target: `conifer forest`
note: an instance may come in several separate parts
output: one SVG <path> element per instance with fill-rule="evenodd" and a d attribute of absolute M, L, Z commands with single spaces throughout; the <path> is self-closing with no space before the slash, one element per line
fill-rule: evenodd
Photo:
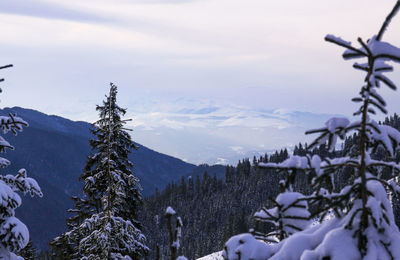
<path fill-rule="evenodd" d="M 139 101 L 140 109 L 131 110 L 135 103 L 123 85 L 129 83 L 125 78 L 119 83 L 105 83 L 105 93 L 98 91 L 91 93 L 90 103 L 96 119 L 90 122 L 76 121 L 17 106 L 0 110 L 0 153 L 0 259 L 19 260 L 25 259 L 98 260 L 114 259 L 129 260 L 400 260 L 400 117 L 393 100 L 400 100 L 397 90 L 400 58 L 398 31 L 400 3 L 391 0 L 390 9 L 382 12 L 349 4 L 343 7 L 343 18 L 337 16 L 333 22 L 340 23 L 348 13 L 362 14 L 353 20 L 360 25 L 343 27 L 343 37 L 326 31 L 336 27 L 324 28 L 325 34 L 316 45 L 302 46 L 293 52 L 313 47 L 317 56 L 326 51 L 331 57 L 338 50 L 345 61 L 335 56 L 339 68 L 329 68 L 321 75 L 322 68 L 332 62 L 319 59 L 320 63 L 308 68 L 314 77 L 307 79 L 307 84 L 318 82 L 318 94 L 325 86 L 318 81 L 323 76 L 326 84 L 336 86 L 329 93 L 333 101 L 344 88 L 334 84 L 344 83 L 352 98 L 340 100 L 335 106 L 329 106 L 329 100 L 317 100 L 308 92 L 307 105 L 331 110 L 323 125 L 316 127 L 301 119 L 306 126 L 305 138 L 292 143 L 285 128 L 302 129 L 295 116 L 284 118 L 282 110 L 249 118 L 247 131 L 243 131 L 239 122 L 246 116 L 244 106 L 238 106 L 232 118 L 215 112 L 223 110 L 210 101 L 211 107 L 199 108 L 190 99 L 191 109 L 178 109 L 171 113 L 153 110 L 141 117 L 146 102 L 156 107 L 155 89 L 144 91 L 150 101 Z M 54 27 L 66 23 L 84 23 L 94 27 L 100 24 L 112 23 L 112 34 L 123 20 L 113 17 L 88 16 L 88 3 L 77 3 L 82 9 L 77 13 L 46 2 L 47 7 L 42 9 L 35 3 L 26 2 L 29 11 L 12 1 L 6 1 L 3 6 L 11 18 L 15 15 L 35 19 L 54 19 Z M 162 19 L 167 14 L 169 18 L 181 6 L 202 6 L 202 1 L 134 1 L 122 1 L 122 9 L 98 1 L 95 10 L 117 11 L 130 14 L 129 4 L 134 4 L 138 8 L 132 13 L 144 15 L 133 24 L 142 30 L 163 31 L 144 19 L 148 7 Z M 0 99 L 7 104 L 8 97 L 30 95 L 41 103 L 50 102 L 55 92 L 60 91 L 67 98 L 69 93 L 58 90 L 47 90 L 48 96 L 34 94 L 35 86 L 21 91 L 13 81 L 18 71 L 18 60 L 3 61 L 0 69 L 2 90 Z M 243 147 L 244 140 L 257 139 L 256 131 L 261 132 L 256 120 L 265 120 L 278 129 L 280 146 L 268 147 L 264 144 L 257 146 L 263 152 L 255 152 Z M 186 29 L 184 36 L 196 42 L 203 63 L 210 59 L 215 67 L 208 68 L 206 75 L 218 82 L 219 78 L 209 71 L 220 66 L 217 58 L 230 49 L 216 49 L 211 59 L 201 47 L 203 30 L 213 28 L 204 19 L 194 32 Z M 141 52 L 158 44 L 169 46 L 173 42 L 184 57 L 182 64 L 169 65 L 186 67 L 195 56 L 177 42 L 151 38 L 151 43 L 141 44 Z M 289 82 L 292 76 L 283 74 L 278 68 L 295 69 L 294 75 L 303 71 L 295 65 L 269 64 L 268 81 L 283 78 Z M 221 144 L 241 157 L 233 163 L 224 155 L 214 158 L 212 154 L 220 139 Z M 110 66 L 118 67 L 118 75 L 143 73 L 149 65 L 135 65 L 134 73 L 115 61 Z M 235 73 L 243 78 L 252 55 L 241 55 L 240 58 L 228 58 L 229 63 L 241 62 L 240 72 Z M 162 76 L 154 56 L 165 55 L 168 61 L 173 55 L 154 52 L 150 67 L 155 73 L 143 75 L 155 79 Z M 75 72 L 69 76 L 83 79 L 84 85 L 92 78 L 115 75 L 104 73 Z M 253 29 L 232 24 L 213 34 L 212 42 L 222 41 L 222 31 Z M 278 101 L 283 104 L 297 99 L 300 105 L 302 97 L 285 89 L 286 98 Z M 177 159 L 188 146 L 191 154 L 205 163 L 195 163 L 190 159 Z M 103 40 L 116 43 L 129 39 L 123 32 Z M 359 80 L 346 80 L 349 60 Z M 183 116 L 187 119 L 166 130 L 160 126 Z M 164 147 L 162 153 L 141 145 L 137 139 L 146 140 L 154 147 Z M 179 23 L 166 34 L 176 36 L 183 27 L 191 25 Z M 64 31 L 61 38 L 67 43 L 77 30 Z M 300 22 L 291 25 L 291 34 L 301 33 Z M 289 41 L 279 49 L 295 48 L 297 41 Z M 237 146 L 227 142 L 228 137 L 237 133 Z M 188 128 L 187 122 L 194 123 L 203 136 Z M 179 72 L 178 78 L 192 77 L 189 70 Z M 272 36 L 261 43 L 274 45 L 276 40 Z M 135 36 L 135 44 L 146 38 L 144 33 Z M 263 93 L 284 91 L 270 86 Z M 101 55 L 93 54 L 94 63 L 100 63 Z M 258 91 L 255 87 L 244 90 L 250 95 Z M 172 14 L 159 12 L 165 4 Z M 239 38 L 228 42 L 233 46 L 240 45 Z M 346 117 L 342 107 L 354 109 Z M 193 19 L 189 13 L 175 19 Z M 208 9 L 210 17 L 216 10 L 216 5 Z M 215 89 L 208 89 L 206 100 L 212 95 Z M 176 97 L 173 102 L 176 107 L 182 100 Z M 272 131 L 265 136 L 272 139 L 276 137 Z M 204 162 L 210 157 L 215 159 L 213 164 Z M 352 28 L 361 28 L 360 34 L 356 31 L 348 32 Z M 88 41 L 83 32 L 79 41 Z M 115 56 L 116 60 L 124 58 L 125 54 Z M 312 21 L 316 31 L 319 21 Z M 74 96 L 85 95 L 72 90 Z M 256 103 L 257 92 L 250 103 Z M 238 94 L 244 103 L 246 95 Z M 205 119 L 213 121 L 204 127 Z M 231 95 L 221 86 L 224 95 Z M 83 57 L 78 63 L 88 63 Z M 169 144 L 167 150 L 160 142 Z M 381 21 L 372 26 L 374 19 Z M 265 61 L 257 56 L 257 62 Z"/>

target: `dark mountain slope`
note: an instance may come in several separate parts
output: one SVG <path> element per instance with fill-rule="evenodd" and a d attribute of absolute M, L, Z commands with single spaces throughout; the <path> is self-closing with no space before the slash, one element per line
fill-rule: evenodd
<path fill-rule="evenodd" d="M 17 210 L 17 216 L 28 225 L 34 244 L 41 248 L 45 248 L 49 240 L 65 230 L 66 210 L 72 206 L 70 195 L 80 194 L 82 183 L 78 181 L 87 157 L 90 152 L 89 140 L 90 136 L 89 128 L 91 124 L 84 122 L 76 122 L 56 116 L 50 116 L 34 110 L 16 107 L 0 110 L 0 115 L 11 113 L 15 113 L 30 124 L 23 132 L 14 137 L 10 132 L 4 136 L 16 149 L 8 152 L 2 155 L 12 162 L 11 166 L 2 170 L 2 174 L 15 174 L 18 169 L 23 168 L 27 169 L 28 176 L 36 178 L 44 194 L 44 198 L 30 198 L 28 194 L 23 199 L 22 207 Z M 160 189 L 164 188 L 167 183 L 192 173 L 196 166 L 170 156 L 156 152 L 139 144 L 139 150 L 132 152 L 130 159 L 134 164 L 134 173 L 140 178 L 143 189 L 142 194 L 149 195 L 153 193 L 156 187 Z"/>

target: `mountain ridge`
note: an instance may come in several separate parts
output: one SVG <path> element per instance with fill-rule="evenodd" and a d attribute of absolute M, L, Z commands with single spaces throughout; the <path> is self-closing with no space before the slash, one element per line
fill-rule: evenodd
<path fill-rule="evenodd" d="M 71 195 L 80 195 L 83 183 L 78 181 L 86 161 L 87 156 L 91 153 L 89 142 L 91 135 L 89 129 L 91 124 L 81 121 L 74 121 L 55 115 L 49 115 L 35 110 L 18 107 L 0 109 L 0 114 L 15 114 L 28 122 L 29 126 L 16 136 L 9 134 L 2 135 L 15 147 L 15 150 L 8 150 L 3 156 L 12 162 L 11 166 L 3 170 L 3 174 L 14 174 L 21 168 L 26 168 L 28 176 L 36 179 L 41 187 L 44 194 L 44 198 L 22 196 L 22 205 L 17 210 L 17 216 L 28 226 L 34 244 L 41 249 L 45 249 L 49 240 L 64 232 L 66 228 L 65 222 L 68 215 L 66 210 L 72 207 Z M 153 193 L 156 188 L 161 190 L 170 182 L 179 180 L 183 176 L 189 175 L 198 167 L 174 157 L 157 152 L 139 144 L 140 148 L 132 152 L 129 158 L 134 164 L 133 172 L 140 179 L 140 183 L 143 188 L 142 193 L 144 197 Z"/>

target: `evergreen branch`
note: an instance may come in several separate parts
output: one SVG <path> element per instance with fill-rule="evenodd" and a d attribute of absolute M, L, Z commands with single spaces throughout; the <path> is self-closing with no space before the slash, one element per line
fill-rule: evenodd
<path fill-rule="evenodd" d="M 311 149 L 319 144 L 320 144 L 321 141 L 329 135 L 329 131 L 326 131 L 313 141 L 307 148 L 307 149 Z M 306 134 L 310 134 L 312 132 L 306 132 Z"/>
<path fill-rule="evenodd" d="M 283 212 L 291 208 L 300 208 L 305 209 L 308 207 L 304 205 L 299 205 L 295 204 L 298 202 L 294 201 L 296 202 L 290 204 L 286 207 L 281 210 Z"/>
<path fill-rule="evenodd" d="M 371 127 L 376 133 L 381 134 L 381 130 L 380 130 L 378 126 L 377 128 L 377 125 L 370 123 L 365 124 L 369 127 Z"/>
<path fill-rule="evenodd" d="M 375 68 L 374 71 L 377 72 L 391 72 L 393 71 L 393 67 L 389 65 L 388 65 L 384 67 Z"/>
<path fill-rule="evenodd" d="M 367 52 L 368 55 L 366 56 L 371 57 L 373 56 L 372 53 L 372 52 L 365 42 L 359 37 L 358 36 L 357 40 Z M 371 69 L 370 67 L 369 70 Z"/>
<path fill-rule="evenodd" d="M 359 97 L 355 97 L 354 99 L 353 97 L 351 101 L 358 103 L 358 102 L 362 102 L 363 100 L 363 99 Z"/>
<path fill-rule="evenodd" d="M 278 235 L 274 233 L 276 232 L 270 232 L 272 233 L 265 234 L 261 232 L 253 231 L 252 233 L 255 238 L 263 241 L 269 243 L 277 243 L 279 242 L 273 239 L 267 238 L 270 236 Z"/>
<path fill-rule="evenodd" d="M 9 65 L 0 66 L 0 69 L 5 69 L 6 68 L 13 67 L 13 65 L 11 64 L 7 64 Z"/>
<path fill-rule="evenodd" d="M 379 242 L 383 245 L 386 251 L 389 255 L 392 260 L 395 259 L 390 249 L 389 248 L 390 244 L 391 245 L 390 241 L 389 243 L 384 243 L 381 239 Z"/>
<path fill-rule="evenodd" d="M 391 12 L 389 14 L 386 18 L 380 29 L 376 38 L 379 42 L 382 39 L 383 35 L 390 23 L 392 19 L 396 14 L 399 11 L 400 7 L 400 1 L 398 0 L 395 5 Z"/>
<path fill-rule="evenodd" d="M 368 108 L 367 112 L 374 115 L 376 114 L 375 110 L 371 108 Z"/>
<path fill-rule="evenodd" d="M 345 60 L 349 59 L 358 58 L 363 58 L 367 56 L 366 54 L 362 54 L 353 52 L 345 51 L 345 52 L 342 56 Z"/>
<path fill-rule="evenodd" d="M 367 56 L 367 54 L 356 48 L 355 48 L 349 44 L 349 43 L 342 40 L 332 35 L 327 35 L 324 39 L 329 42 L 336 44 L 340 46 L 348 49 L 355 52 L 358 55 L 363 56 Z"/>
<path fill-rule="evenodd" d="M 365 72 L 368 72 L 369 68 L 361 65 L 362 64 L 354 63 L 353 66 L 353 68 L 361 70 Z"/>
<path fill-rule="evenodd" d="M 305 132 L 306 135 L 311 134 L 322 132 L 326 131 L 327 128 L 325 126 L 324 128 L 320 128 L 316 129 L 308 130 Z"/>
<path fill-rule="evenodd" d="M 374 57 L 374 58 L 379 59 L 388 59 L 396 62 L 400 62 L 400 56 L 397 56 L 385 53 L 381 53 L 383 54 L 379 54 Z"/>
<path fill-rule="evenodd" d="M 382 113 L 387 114 L 387 110 L 381 105 L 375 102 L 375 101 L 371 99 L 370 98 L 367 102 L 372 105 L 379 109 Z"/>
<path fill-rule="evenodd" d="M 265 214 L 267 214 L 270 219 L 270 220 L 277 221 L 278 219 L 278 218 L 270 213 L 267 209 L 263 208 L 262 210 L 263 210 Z M 258 217 L 261 218 L 263 217 Z"/>
<path fill-rule="evenodd" d="M 370 92 L 370 96 L 371 96 L 377 100 L 382 106 L 386 106 L 386 102 L 384 101 L 382 97 L 381 97 L 377 94 L 373 92 Z"/>
<path fill-rule="evenodd" d="M 357 214 L 362 211 L 362 208 L 358 208 L 360 209 L 355 210 L 351 216 L 350 220 L 349 221 L 346 225 L 345 228 L 350 229 L 351 231 L 353 224 L 354 220 Z"/>
<path fill-rule="evenodd" d="M 283 219 L 289 219 L 304 220 L 308 220 L 310 219 L 309 217 L 295 216 L 297 215 L 290 216 L 292 215 L 286 216 L 287 215 L 283 216 Z"/>
<path fill-rule="evenodd" d="M 379 75 L 375 75 L 375 78 L 381 81 L 382 82 L 386 85 L 393 90 L 396 90 L 397 88 L 395 84 L 388 78 L 385 76 L 381 74 L 377 74 Z"/>

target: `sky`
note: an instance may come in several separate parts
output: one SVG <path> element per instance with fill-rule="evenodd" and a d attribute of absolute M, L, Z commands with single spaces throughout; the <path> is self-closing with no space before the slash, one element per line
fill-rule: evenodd
<path fill-rule="evenodd" d="M 120 105 L 128 109 L 128 116 L 133 118 L 133 140 L 158 151 L 169 154 L 193 163 L 231 163 L 241 157 L 291 146 L 307 139 L 302 135 L 307 128 L 319 126 L 331 115 L 351 115 L 356 108 L 349 100 L 357 94 L 364 76 L 351 68 L 352 62 L 341 59 L 342 48 L 323 41 L 325 34 L 331 33 L 354 43 L 358 36 L 367 39 L 377 33 L 385 17 L 396 1 L 355 0 L 351 1 L 337 0 L 272 1 L 266 0 L 64 0 L 2 0 L 0 4 L 0 64 L 14 64 L 13 68 L 2 71 L 1 76 L 7 79 L 2 85 L 1 106 L 18 106 L 35 109 L 45 113 L 58 115 L 74 120 L 94 121 L 97 117 L 95 105 L 101 102 L 108 90 L 110 81 L 118 85 Z M 400 46 L 400 17 L 396 17 L 385 34 L 384 39 Z M 381 90 L 388 103 L 389 111 L 400 111 L 399 93 Z M 400 81 L 399 69 L 397 65 L 391 79 Z"/>

